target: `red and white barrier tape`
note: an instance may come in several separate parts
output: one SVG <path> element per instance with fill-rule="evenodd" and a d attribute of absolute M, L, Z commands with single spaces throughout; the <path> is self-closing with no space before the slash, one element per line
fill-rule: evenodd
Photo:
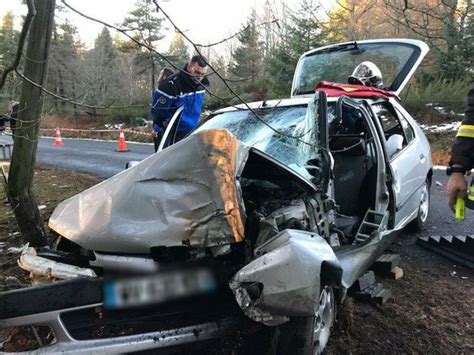
<path fill-rule="evenodd" d="M 77 129 L 65 128 L 61 128 L 60 131 L 71 132 L 94 132 L 103 133 L 110 132 L 119 134 L 120 130 L 121 129 L 102 129 L 98 130 L 94 129 L 95 130 L 87 129 Z M 126 133 L 136 134 L 150 136 L 151 132 L 138 131 L 134 130 L 124 129 L 123 132 Z M 55 128 L 41 128 L 40 131 L 55 131 Z"/>
<path fill-rule="evenodd" d="M 447 190 L 447 184 L 441 182 L 435 179 L 431 180 L 437 185 L 441 187 L 445 190 Z"/>

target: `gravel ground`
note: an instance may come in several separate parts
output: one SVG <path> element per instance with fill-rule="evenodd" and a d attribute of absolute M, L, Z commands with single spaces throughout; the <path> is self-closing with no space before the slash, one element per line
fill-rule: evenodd
<path fill-rule="evenodd" d="M 393 292 L 394 299 L 381 306 L 355 301 L 350 298 L 346 300 L 339 314 L 329 345 L 328 354 L 406 353 L 417 354 L 474 354 L 474 272 L 451 262 L 416 245 L 417 235 L 402 234 L 399 239 L 398 249 L 402 258 L 401 265 L 405 276 L 400 280 L 378 279 Z"/>

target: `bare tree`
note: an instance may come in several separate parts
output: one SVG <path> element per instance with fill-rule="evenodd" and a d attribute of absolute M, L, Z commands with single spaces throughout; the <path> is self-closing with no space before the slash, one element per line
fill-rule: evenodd
<path fill-rule="evenodd" d="M 389 21 L 397 24 L 411 31 L 413 35 L 426 41 L 433 51 L 433 57 L 436 61 L 437 72 L 448 79 L 460 79 L 469 80 L 469 75 L 472 80 L 472 67 L 474 52 L 474 5 L 473 1 L 443 0 L 422 0 L 416 1 L 394 0 L 383 0 L 386 6 Z"/>
<path fill-rule="evenodd" d="M 336 0 L 337 6 L 329 13 L 328 34 L 332 41 L 355 40 L 370 38 L 379 26 L 383 23 L 383 19 L 379 16 L 374 16 L 374 12 L 379 8 L 379 0 Z"/>

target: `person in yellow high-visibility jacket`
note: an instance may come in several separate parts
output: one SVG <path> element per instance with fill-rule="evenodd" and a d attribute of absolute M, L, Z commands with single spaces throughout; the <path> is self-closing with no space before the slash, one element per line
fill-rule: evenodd
<path fill-rule="evenodd" d="M 465 113 L 465 117 L 459 128 L 455 139 L 452 145 L 451 157 L 447 171 L 449 178 L 448 183 L 449 205 L 454 212 L 457 196 L 459 196 L 466 200 L 467 194 L 467 181 L 465 175 L 468 172 L 473 168 L 474 164 L 474 86 L 472 86 L 468 94 L 467 103 L 467 109 Z"/>

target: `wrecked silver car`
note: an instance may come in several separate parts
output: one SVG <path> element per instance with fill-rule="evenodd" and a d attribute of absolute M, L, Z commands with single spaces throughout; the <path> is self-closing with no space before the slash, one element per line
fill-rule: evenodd
<path fill-rule="evenodd" d="M 432 171 L 429 145 L 413 118 L 401 107 L 396 96 L 408 79 L 399 76 L 411 74 L 428 50 L 420 41 L 382 40 L 351 43 L 308 52 L 300 59 L 292 99 L 261 102 L 224 109 L 215 113 L 186 139 L 173 144 L 173 131 L 179 119 L 179 112 L 170 123 L 158 153 L 109 179 L 61 203 L 51 217 L 49 226 L 60 235 L 55 250 L 45 249 L 23 253 L 19 265 L 34 273 L 41 258 L 51 261 L 49 273 L 68 264 L 79 277 L 38 288 L 6 292 L 0 299 L 4 311 L 0 325 L 5 326 L 46 324 L 53 328 L 57 342 L 41 349 L 45 351 L 97 351 L 122 352 L 161 348 L 219 337 L 237 328 L 257 323 L 275 330 L 272 350 L 281 353 L 321 353 L 327 344 L 337 307 L 347 291 L 394 239 L 400 230 L 409 224 L 421 229 L 429 212 L 429 190 Z M 373 49 L 377 57 L 385 48 L 383 42 L 402 48 L 392 64 L 396 86 L 378 91 L 342 86 L 343 94 L 336 94 L 332 85 L 319 86 L 315 95 L 296 88 L 313 80 L 313 88 L 321 78 L 307 79 L 304 65 L 312 56 L 349 54 L 366 58 Z M 38 301 L 35 306 L 29 305 L 34 296 Z M 27 304 L 19 310 L 14 306 L 18 304 Z"/>

